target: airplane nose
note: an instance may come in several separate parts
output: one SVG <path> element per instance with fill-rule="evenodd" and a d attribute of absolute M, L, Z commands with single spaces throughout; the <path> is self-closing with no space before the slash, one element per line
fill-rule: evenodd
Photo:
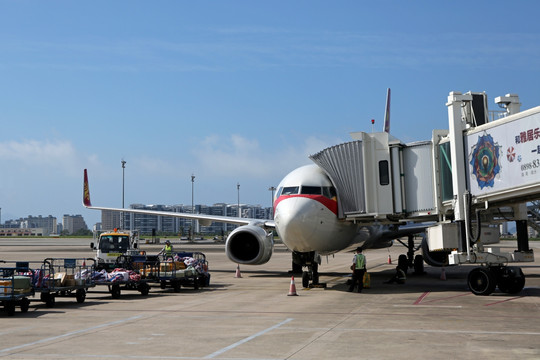
<path fill-rule="evenodd" d="M 286 246 L 294 251 L 310 251 L 309 241 L 313 236 L 317 229 L 317 217 L 314 213 L 315 208 L 312 200 L 299 197 L 292 197 L 281 201 L 276 208 L 275 221 L 276 227 L 281 239 Z"/>

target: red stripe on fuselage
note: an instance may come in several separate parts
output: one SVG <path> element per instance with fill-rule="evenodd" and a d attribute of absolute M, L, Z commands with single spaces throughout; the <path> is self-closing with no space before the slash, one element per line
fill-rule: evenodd
<path fill-rule="evenodd" d="M 322 204 L 337 216 L 337 201 L 333 199 L 330 199 L 324 196 L 320 195 L 294 194 L 296 195 L 282 195 L 275 201 L 274 206 L 274 214 L 278 204 L 282 201 L 289 198 L 299 197 L 306 198 L 317 201 Z"/>

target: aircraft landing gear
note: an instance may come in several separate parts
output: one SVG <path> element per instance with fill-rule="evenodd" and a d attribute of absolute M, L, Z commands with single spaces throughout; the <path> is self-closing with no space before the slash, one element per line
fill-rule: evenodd
<path fill-rule="evenodd" d="M 302 273 L 302 287 L 307 288 L 314 286 L 320 286 L 319 279 L 318 267 L 320 263 L 320 256 L 315 252 L 309 252 L 303 253 L 297 252 L 293 252 L 292 257 L 293 273 Z M 307 267 L 307 271 L 302 271 L 303 267 Z"/>
<path fill-rule="evenodd" d="M 408 268 L 412 268 L 415 275 L 420 275 L 425 274 L 424 267 L 424 259 L 422 255 L 414 255 L 414 252 L 418 250 L 421 246 L 415 248 L 414 239 L 414 235 L 409 235 L 407 244 L 405 244 L 398 240 L 398 241 L 408 249 L 407 255 L 403 254 L 398 257 L 398 265 L 406 274 L 408 269 Z"/>
<path fill-rule="evenodd" d="M 477 267 L 470 271 L 467 279 L 467 283 L 471 292 L 476 295 L 486 296 L 491 294 L 498 285 L 500 291 L 509 294 L 515 294 L 520 292 L 523 288 L 525 284 L 525 277 L 520 267 L 508 266 L 486 266 L 482 267 Z"/>

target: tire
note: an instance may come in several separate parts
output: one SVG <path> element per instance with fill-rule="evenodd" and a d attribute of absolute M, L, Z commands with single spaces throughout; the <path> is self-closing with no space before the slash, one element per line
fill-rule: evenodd
<path fill-rule="evenodd" d="M 28 312 L 30 304 L 30 300 L 29 299 L 25 297 L 26 298 L 22 298 L 20 304 L 20 309 L 22 313 L 24 313 Z"/>
<path fill-rule="evenodd" d="M 9 301 L 5 301 L 4 306 L 4 308 L 8 316 L 13 316 L 15 313 L 15 302 L 10 300 Z"/>
<path fill-rule="evenodd" d="M 305 270 L 302 274 L 302 284 L 303 288 L 308 288 L 309 286 L 309 273 L 306 271 Z"/>
<path fill-rule="evenodd" d="M 138 288 L 139 292 L 140 290 L 141 295 L 145 296 L 149 294 L 150 287 L 149 285 L 145 283 L 141 283 Z"/>
<path fill-rule="evenodd" d="M 408 265 L 408 260 L 406 255 L 402 254 L 398 256 L 398 265 L 407 275 Z"/>
<path fill-rule="evenodd" d="M 53 293 L 49 293 L 47 292 L 45 293 L 41 293 L 41 297 L 40 295 L 41 301 L 43 301 L 46 305 L 46 306 L 50 308 L 54 307 L 55 303 L 55 296 Z"/>
<path fill-rule="evenodd" d="M 497 281 L 499 290 L 504 293 L 512 294 L 516 294 L 520 292 L 523 288 L 525 284 L 525 277 L 520 267 L 505 267 L 500 273 Z"/>
<path fill-rule="evenodd" d="M 486 267 L 479 267 L 474 269 L 469 272 L 467 281 L 469 289 L 473 294 L 477 295 L 486 296 L 491 294 L 495 290 L 496 284 L 496 280 L 494 275 L 490 268 Z"/>
<path fill-rule="evenodd" d="M 180 292 L 181 286 L 181 285 L 180 281 L 176 280 L 172 280 L 171 283 L 172 287 L 174 292 Z"/>
<path fill-rule="evenodd" d="M 116 299 L 120 298 L 121 292 L 120 286 L 117 284 L 113 284 L 110 290 L 110 292 L 111 294 L 114 299 Z"/>
<path fill-rule="evenodd" d="M 419 275 L 424 274 L 424 260 L 422 255 L 416 255 L 414 259 L 414 273 Z"/>
<path fill-rule="evenodd" d="M 76 294 L 76 299 L 78 303 L 83 303 L 85 301 L 86 295 L 86 291 L 83 289 L 77 289 Z"/>

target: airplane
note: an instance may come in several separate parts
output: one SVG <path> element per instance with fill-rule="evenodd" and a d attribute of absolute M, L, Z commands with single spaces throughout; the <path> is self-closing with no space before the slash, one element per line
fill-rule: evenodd
<path fill-rule="evenodd" d="M 414 256 L 414 246 L 413 235 L 425 232 L 426 225 L 409 226 L 401 228 L 397 225 L 380 225 L 366 226 L 338 218 L 338 202 L 336 190 L 327 174 L 316 163 L 297 168 L 284 177 L 278 186 L 273 205 L 274 220 L 267 220 L 199 214 L 179 213 L 149 210 L 100 207 L 91 205 L 87 171 L 84 169 L 84 182 L 83 205 L 89 209 L 114 211 L 141 214 L 196 219 L 204 226 L 214 222 L 221 222 L 239 225 L 227 238 L 225 245 L 225 253 L 231 261 L 238 264 L 253 265 L 260 265 L 269 261 L 273 252 L 273 230 L 277 232 L 284 245 L 292 252 L 292 273 L 302 273 L 302 286 L 319 285 L 318 267 L 321 262 L 321 255 L 329 255 L 342 251 L 351 251 L 359 247 L 370 249 L 390 247 L 395 239 L 407 236 L 409 240 L 408 244 L 400 243 L 408 248 L 408 254 L 399 256 L 398 263 L 402 266 L 414 267 L 416 272 L 423 272 L 424 259 L 430 265 L 442 266 L 444 254 L 432 254 L 428 251 L 425 236 L 422 242 L 423 257 L 419 255 Z M 389 131 L 390 125 L 390 89 L 388 89 L 384 125 L 384 130 Z M 302 271 L 304 267 L 308 267 L 306 271 Z"/>

